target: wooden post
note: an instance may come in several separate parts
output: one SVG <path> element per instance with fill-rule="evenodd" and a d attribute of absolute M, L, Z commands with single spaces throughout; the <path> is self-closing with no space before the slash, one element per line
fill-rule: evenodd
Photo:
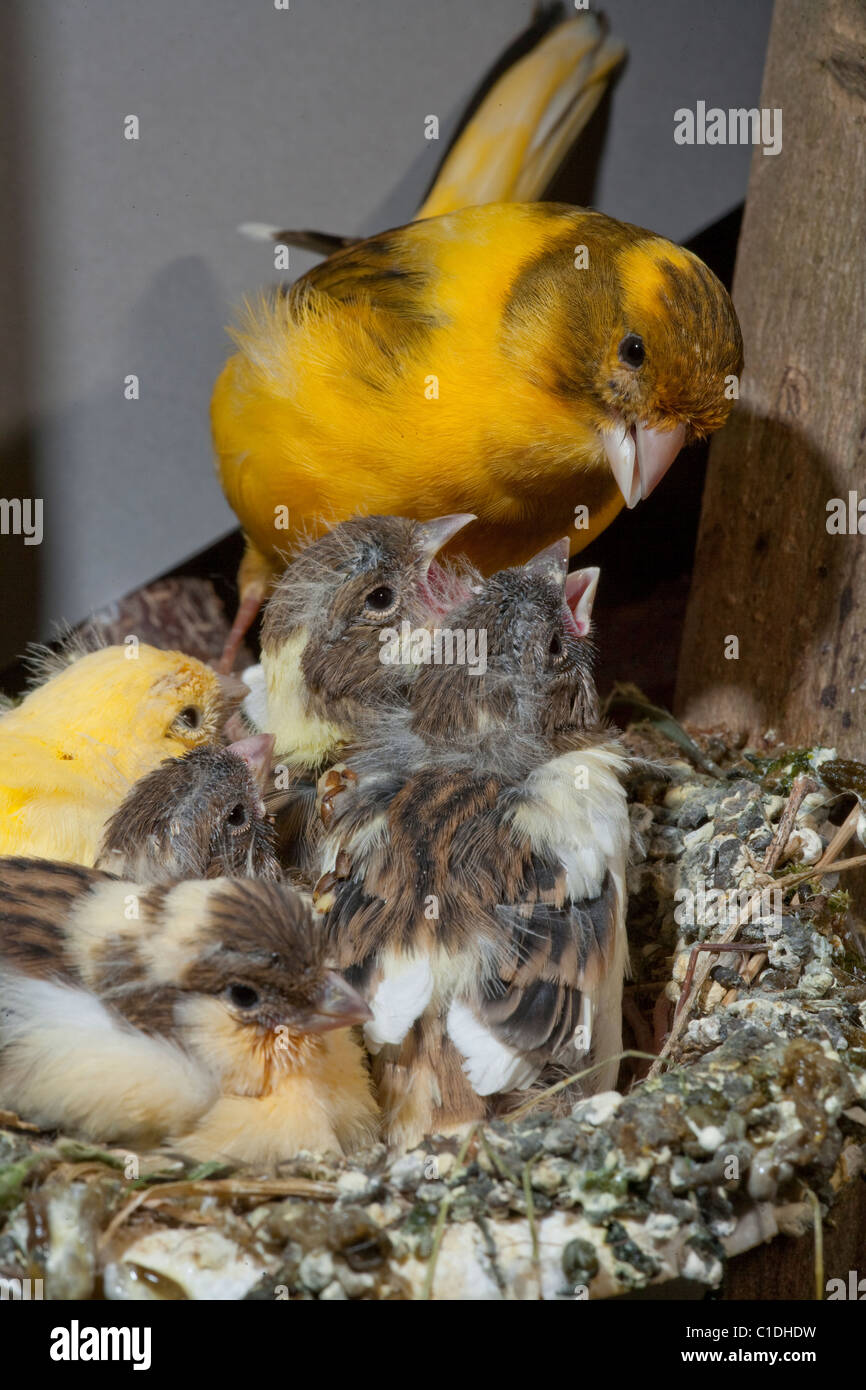
<path fill-rule="evenodd" d="M 834 743 L 847 756 L 866 756 L 866 9 L 861 0 L 776 0 L 761 98 L 762 107 L 782 109 L 782 151 L 774 156 L 755 149 L 732 294 L 743 326 L 746 362 L 738 407 L 712 445 L 692 585 L 680 657 L 676 701 L 679 715 L 699 725 L 724 725 L 753 739 L 771 727 L 790 744 Z M 829 506 L 845 517 L 845 534 L 835 533 Z"/>

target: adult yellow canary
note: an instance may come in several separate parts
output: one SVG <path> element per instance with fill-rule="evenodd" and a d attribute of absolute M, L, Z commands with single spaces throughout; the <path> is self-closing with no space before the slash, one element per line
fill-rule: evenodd
<path fill-rule="evenodd" d="M 242 602 L 234 635 L 251 620 L 288 540 L 285 527 L 313 535 L 354 513 L 393 513 L 425 519 L 448 513 L 474 512 L 478 522 L 456 543 L 485 573 L 521 561 L 568 530 L 577 551 L 608 525 L 624 505 L 632 507 L 655 487 L 685 442 L 705 436 L 723 424 L 736 396 L 743 351 L 736 313 L 724 287 L 697 257 L 664 238 L 601 214 L 558 204 L 500 203 L 465 209 L 386 232 L 338 251 L 281 294 L 249 304 L 234 334 L 238 349 L 217 380 L 211 407 L 220 481 L 246 533 L 248 548 L 240 576 Z"/>
<path fill-rule="evenodd" d="M 501 56 L 475 92 L 416 215 L 418 221 L 482 203 L 534 200 L 540 198 L 607 88 L 611 76 L 626 54 L 623 45 L 608 35 L 604 22 L 591 12 L 569 15 L 559 3 L 537 6 L 531 22 Z M 227 670 L 280 564 L 278 556 L 292 536 L 272 534 L 274 519 L 268 486 L 259 491 L 259 482 L 269 478 L 280 495 L 293 489 L 283 467 L 282 441 L 274 440 L 272 477 L 269 464 L 260 468 L 261 430 L 269 434 L 272 422 L 269 409 L 252 426 L 250 442 L 256 457 L 240 485 L 228 476 L 236 440 L 244 451 L 243 436 L 249 424 L 247 416 L 232 441 L 224 444 L 225 422 L 239 407 L 233 391 L 243 385 L 238 377 L 221 379 L 212 409 L 220 479 L 246 530 L 248 518 L 264 519 L 267 537 L 258 544 L 248 531 L 248 547 L 239 577 L 241 604 L 223 659 Z M 242 230 L 255 237 L 272 238 L 326 254 L 356 244 L 358 239 L 314 232 L 281 230 L 259 223 L 247 223 Z M 314 506 L 308 515 L 291 508 L 289 530 L 320 532 L 322 508 Z M 368 508 L 363 497 L 353 498 L 351 476 L 347 475 L 347 497 L 331 519 L 336 521 Z M 361 401 L 356 434 L 368 427 Z M 399 353 L 400 324 L 389 329 Z M 333 465 L 326 452 L 319 465 L 325 471 Z M 382 510 L 398 512 L 396 501 L 387 501 Z M 286 525 L 285 512 L 279 512 L 278 528 Z M 414 510 L 411 515 L 430 517 L 433 512 Z M 413 460 L 407 457 L 407 476 L 412 477 Z M 379 267 L 388 279 L 388 266 Z"/>

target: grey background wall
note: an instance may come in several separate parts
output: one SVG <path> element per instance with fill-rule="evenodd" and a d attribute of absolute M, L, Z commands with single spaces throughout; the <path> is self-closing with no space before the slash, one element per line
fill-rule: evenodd
<path fill-rule="evenodd" d="M 235 225 L 252 218 L 354 233 L 374 231 L 409 219 L 457 117 L 478 78 L 529 18 L 529 0 L 296 0 L 286 12 L 263 0 L 7 0 L 0 9 L 0 154 L 5 197 L 0 242 L 0 496 L 44 498 L 44 543 L 26 548 L 21 537 L 0 537 L 0 665 L 60 618 L 73 621 L 199 551 L 235 524 L 213 476 L 208 425 L 208 395 L 228 347 L 224 326 L 241 295 L 274 278 L 271 248 L 242 240 Z M 611 99 L 593 205 L 684 241 L 743 199 L 751 154 L 747 146 L 675 146 L 673 112 L 682 105 L 757 105 L 772 1 L 608 0 L 602 7 L 631 54 Z M 424 117 L 440 116 L 440 144 L 424 140 Z M 129 372 L 140 377 L 140 400 L 125 401 L 123 383 Z M 124 117 L 140 117 L 140 140 L 124 140 Z M 292 274 L 301 273 L 312 260 L 293 251 Z"/>

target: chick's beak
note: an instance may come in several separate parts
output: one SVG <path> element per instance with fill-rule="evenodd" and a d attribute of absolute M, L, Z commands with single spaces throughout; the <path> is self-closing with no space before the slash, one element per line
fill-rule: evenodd
<path fill-rule="evenodd" d="M 451 538 L 468 524 L 476 519 L 475 514 L 451 514 L 418 524 L 417 539 L 419 551 L 422 558 L 432 559 Z"/>
<path fill-rule="evenodd" d="M 416 542 L 420 559 L 426 563 L 420 587 L 423 595 L 433 613 L 439 616 L 444 615 L 453 604 L 468 596 L 468 591 L 450 593 L 442 569 L 435 564 L 435 556 L 451 537 L 477 518 L 474 514 L 452 514 L 419 524 L 416 535 Z"/>
<path fill-rule="evenodd" d="M 250 692 L 248 686 L 237 676 L 233 674 L 225 674 L 216 672 L 217 678 L 221 692 L 226 704 L 230 709 L 239 705 Z"/>
<path fill-rule="evenodd" d="M 617 484 L 629 510 L 648 497 L 674 461 L 685 441 L 685 426 L 680 424 L 669 430 L 655 430 L 643 425 L 636 425 L 627 430 L 622 424 L 602 433 L 603 447 Z"/>
<path fill-rule="evenodd" d="M 591 624 L 591 615 L 601 570 L 597 567 L 589 567 L 584 569 L 577 570 L 567 576 L 565 588 L 565 602 L 577 635 L 583 637 L 589 632 Z"/>
<path fill-rule="evenodd" d="M 273 760 L 275 738 L 274 734 L 256 734 L 236 741 L 229 745 L 229 751 L 239 755 L 246 764 L 261 795 L 267 792 Z"/>
<path fill-rule="evenodd" d="M 568 537 L 563 537 L 529 559 L 522 567 L 529 573 L 542 576 L 565 591 L 570 551 L 570 543 Z"/>
<path fill-rule="evenodd" d="M 363 1023 L 373 1018 L 372 1011 L 358 993 L 337 972 L 328 972 L 325 977 L 324 985 L 313 1002 L 310 1014 L 304 1019 L 304 1032 L 319 1033 Z"/>

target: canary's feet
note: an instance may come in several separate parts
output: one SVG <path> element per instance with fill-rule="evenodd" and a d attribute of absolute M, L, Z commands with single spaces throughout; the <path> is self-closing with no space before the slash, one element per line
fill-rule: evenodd
<path fill-rule="evenodd" d="M 236 661 L 238 653 L 244 638 L 252 626 L 267 596 L 277 572 L 271 559 L 261 553 L 247 537 L 245 552 L 238 571 L 239 607 L 229 634 L 217 669 L 223 673 L 230 673 Z"/>
<path fill-rule="evenodd" d="M 238 652 L 245 637 L 252 625 L 265 599 L 267 586 L 263 583 L 257 583 L 245 589 L 234 621 L 216 669 L 224 675 L 231 672 L 237 658 Z"/>

